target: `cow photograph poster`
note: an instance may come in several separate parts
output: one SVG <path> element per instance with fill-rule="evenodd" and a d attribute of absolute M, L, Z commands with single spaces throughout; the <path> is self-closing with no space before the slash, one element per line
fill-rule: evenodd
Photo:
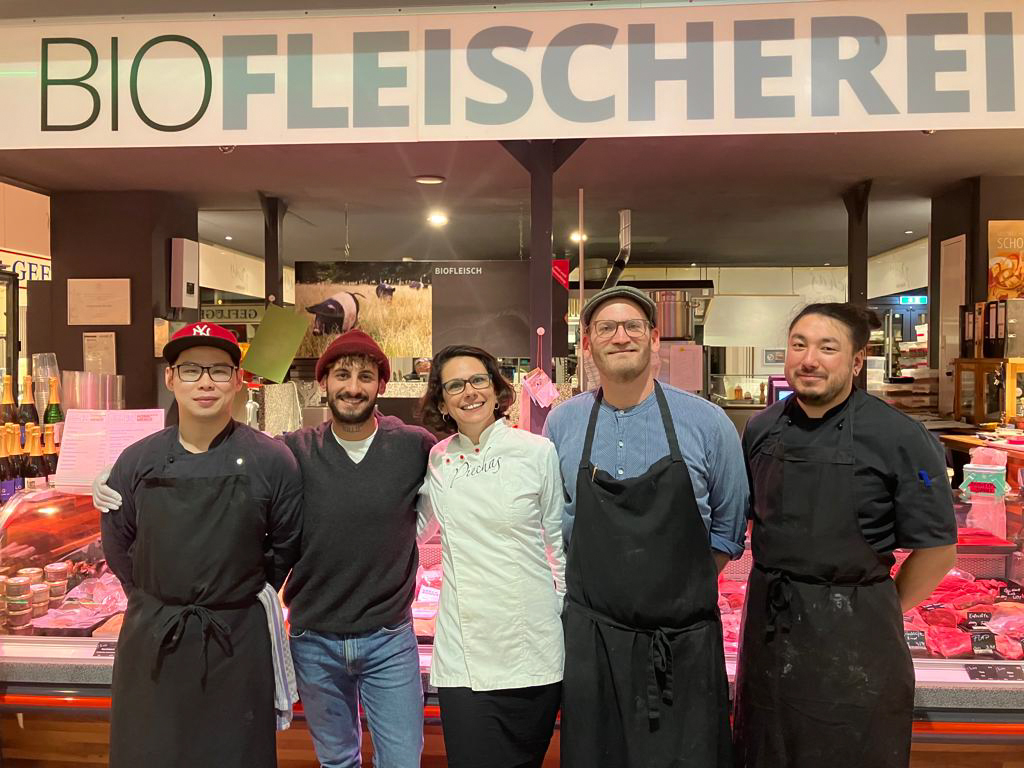
<path fill-rule="evenodd" d="M 388 357 L 429 357 L 432 353 L 432 276 L 429 263 L 421 262 L 296 262 L 295 309 L 311 316 L 312 321 L 296 357 L 317 358 L 338 335 L 357 326 L 376 340 Z"/>

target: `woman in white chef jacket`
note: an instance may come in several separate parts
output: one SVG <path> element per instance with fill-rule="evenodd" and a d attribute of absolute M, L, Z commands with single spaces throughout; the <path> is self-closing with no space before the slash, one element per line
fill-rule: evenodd
<path fill-rule="evenodd" d="M 468 346 L 448 346 L 434 357 L 421 410 L 424 423 L 438 432 L 454 432 L 431 449 L 426 482 L 442 535 L 442 584 L 430 681 L 437 688 L 449 768 L 532 768 L 541 766 L 551 737 L 560 700 L 564 652 L 560 615 L 565 588 L 562 530 L 563 497 L 558 459 L 553 444 L 545 438 L 507 425 L 504 417 L 515 396 L 511 385 L 502 378 L 496 359 L 484 350 Z"/>

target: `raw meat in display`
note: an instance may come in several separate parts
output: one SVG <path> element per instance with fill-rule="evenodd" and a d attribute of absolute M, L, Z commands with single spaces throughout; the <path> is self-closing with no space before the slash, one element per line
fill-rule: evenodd
<path fill-rule="evenodd" d="M 982 528 L 958 528 L 958 544 L 966 546 L 1003 546 L 1001 547 L 1013 546 L 1011 542 L 997 536 L 990 531 Z"/>
<path fill-rule="evenodd" d="M 933 604 L 917 609 L 922 620 L 929 626 L 939 626 L 943 627 L 956 628 L 959 622 L 959 614 L 947 605 Z"/>
<path fill-rule="evenodd" d="M 959 629 L 942 626 L 932 626 L 927 630 L 926 637 L 927 648 L 934 654 L 947 658 L 964 658 L 973 656 L 973 647 L 970 633 L 965 632 Z"/>
<path fill-rule="evenodd" d="M 920 630 L 928 629 L 926 628 L 930 625 L 921 617 L 921 615 L 917 609 L 913 609 L 903 616 L 905 631 L 921 629 Z"/>
<path fill-rule="evenodd" d="M 1024 639 L 1024 615 L 1017 616 L 1011 615 L 1004 615 L 993 618 L 989 623 L 989 628 L 996 633 L 1019 639 Z"/>
<path fill-rule="evenodd" d="M 996 634 L 996 651 L 1003 659 L 1014 661 L 1024 659 L 1024 643 L 1018 638 L 1000 634 Z"/>
<path fill-rule="evenodd" d="M 725 651 L 728 654 L 734 654 L 738 653 L 740 626 L 741 624 L 741 613 L 731 613 L 722 616 L 723 632 Z"/>
<path fill-rule="evenodd" d="M 995 617 L 1010 616 L 1024 616 L 1024 603 L 1005 601 L 1001 601 L 994 604 L 991 608 Z"/>
<path fill-rule="evenodd" d="M 740 582 L 720 577 L 719 582 L 719 595 L 727 600 L 730 607 L 733 612 L 741 612 L 745 600 L 747 585 L 746 581 Z"/>

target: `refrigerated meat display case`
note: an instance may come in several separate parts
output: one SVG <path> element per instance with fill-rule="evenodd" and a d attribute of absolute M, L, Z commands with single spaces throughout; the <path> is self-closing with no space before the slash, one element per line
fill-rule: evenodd
<path fill-rule="evenodd" d="M 123 592 L 106 567 L 100 542 L 99 515 L 87 497 L 47 490 L 17 493 L 0 512 L 0 573 L 6 601 L 0 633 L 0 746 L 4 766 L 56 766 L 76 762 L 105 765 L 109 722 L 111 672 L 125 601 Z M 956 765 L 999 765 L 998 756 L 1024 753 L 1024 600 L 1019 583 L 1024 575 L 1024 502 L 1015 494 L 1005 500 L 958 501 L 956 507 L 961 536 L 956 567 L 939 591 L 907 620 L 907 640 L 912 647 L 917 683 L 913 753 L 931 756 L 956 752 Z M 425 687 L 426 766 L 431 752 L 443 755 L 436 697 L 428 678 L 435 618 L 442 582 L 438 536 L 420 546 L 420 565 L 412 611 Z M 739 625 L 751 559 L 749 551 L 728 565 L 719 581 L 729 679 L 735 672 Z M 315 765 L 311 743 L 301 716 L 301 703 L 292 729 L 279 735 L 281 766 Z M 17 596 L 6 596 L 12 577 L 17 591 L 20 577 L 52 588 L 45 611 L 25 622 Z M 557 755 L 557 733 L 550 755 Z M 1014 639 L 1022 658 L 1015 658 Z"/>

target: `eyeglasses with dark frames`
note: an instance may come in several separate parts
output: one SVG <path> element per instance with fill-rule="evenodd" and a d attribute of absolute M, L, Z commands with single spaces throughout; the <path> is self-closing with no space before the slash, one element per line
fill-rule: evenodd
<path fill-rule="evenodd" d="M 465 379 L 461 378 L 453 379 L 443 383 L 442 387 L 447 394 L 452 395 L 458 395 L 464 391 L 467 383 L 474 389 L 479 390 L 487 389 L 492 383 L 491 378 L 489 374 L 476 374 Z"/>
<path fill-rule="evenodd" d="M 603 320 L 591 323 L 589 328 L 600 341 L 608 340 L 616 336 L 619 326 L 623 327 L 628 337 L 635 340 L 643 338 L 648 334 L 651 325 L 647 320 L 639 319 L 630 319 L 622 321 Z"/>
<path fill-rule="evenodd" d="M 204 373 L 208 374 L 211 381 L 219 383 L 229 382 L 238 368 L 232 365 L 220 363 L 211 365 L 202 365 L 194 363 L 183 363 L 170 367 L 176 372 L 178 377 L 181 381 L 190 383 L 199 381 Z"/>

